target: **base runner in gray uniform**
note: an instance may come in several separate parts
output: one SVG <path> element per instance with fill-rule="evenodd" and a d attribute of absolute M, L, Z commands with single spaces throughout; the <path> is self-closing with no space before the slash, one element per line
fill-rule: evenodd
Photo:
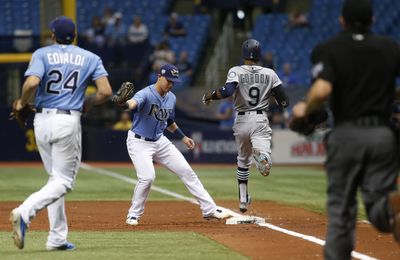
<path fill-rule="evenodd" d="M 250 166 L 253 158 L 258 169 L 263 176 L 268 176 L 272 165 L 271 156 L 271 137 L 272 133 L 267 115 L 269 105 L 268 100 L 272 95 L 280 107 L 285 109 L 289 104 L 288 97 L 284 91 L 279 78 L 273 70 L 258 65 L 257 63 L 261 57 L 261 50 L 259 42 L 254 39 L 249 39 L 244 42 L 242 46 L 242 57 L 244 60 L 244 65 L 232 67 L 229 71 L 225 85 L 219 89 L 203 94 L 203 103 L 207 105 L 213 100 L 222 99 L 233 95 L 235 105 L 236 115 L 235 123 L 233 129 L 238 152 L 237 161 L 237 174 L 239 194 L 239 207 L 241 212 L 246 212 L 251 200 L 249 195 L 247 186 Z"/>

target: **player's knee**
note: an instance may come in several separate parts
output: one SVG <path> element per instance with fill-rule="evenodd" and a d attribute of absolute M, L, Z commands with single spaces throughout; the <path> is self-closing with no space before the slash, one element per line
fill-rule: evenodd
<path fill-rule="evenodd" d="M 147 186 L 152 185 L 152 184 L 155 180 L 155 176 L 147 176 L 149 177 L 142 178 L 138 178 L 139 183 L 143 184 Z"/>

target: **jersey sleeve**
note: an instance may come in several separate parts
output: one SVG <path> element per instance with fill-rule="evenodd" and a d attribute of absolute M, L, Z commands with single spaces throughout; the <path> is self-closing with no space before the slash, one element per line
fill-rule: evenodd
<path fill-rule="evenodd" d="M 145 89 L 143 89 L 139 91 L 133 96 L 132 100 L 133 98 L 137 103 L 137 105 L 138 111 L 142 110 L 143 107 L 146 101 L 146 96 Z"/>
<path fill-rule="evenodd" d="M 104 67 L 102 60 L 97 56 L 95 56 L 96 62 L 96 66 L 92 75 L 92 80 L 94 81 L 102 77 L 107 76 L 108 76 L 108 74 Z"/>
<path fill-rule="evenodd" d="M 34 52 L 31 58 L 28 68 L 25 73 L 24 75 L 27 77 L 28 76 L 38 76 L 41 80 L 45 72 L 45 65 L 42 52 L 37 51 L 35 52 Z"/>
<path fill-rule="evenodd" d="M 282 83 L 279 77 L 276 73 L 276 72 L 272 70 L 271 81 L 272 79 L 271 83 L 272 81 L 272 88 L 274 88 L 282 84 Z"/>
<path fill-rule="evenodd" d="M 235 82 L 239 82 L 239 78 L 237 69 L 235 68 L 237 67 L 234 67 L 232 68 L 228 71 L 226 83 Z"/>
<path fill-rule="evenodd" d="M 168 94 L 172 94 L 172 98 L 173 106 L 172 110 L 170 112 L 168 119 L 173 119 L 171 120 L 175 119 L 175 114 L 176 100 L 176 96 L 172 93 L 171 92 Z"/>
<path fill-rule="evenodd" d="M 329 59 L 329 53 L 327 50 L 327 46 L 325 45 L 317 45 L 313 51 L 312 52 L 311 57 L 312 67 L 311 71 L 312 75 L 312 81 L 314 81 L 319 78 L 326 80 L 332 83 L 335 79 L 331 63 Z"/>

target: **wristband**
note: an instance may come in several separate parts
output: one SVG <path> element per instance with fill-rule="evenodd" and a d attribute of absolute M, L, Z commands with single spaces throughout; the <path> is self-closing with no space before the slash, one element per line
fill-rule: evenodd
<path fill-rule="evenodd" d="M 127 110 L 129 109 L 129 104 L 126 102 L 120 106 L 122 108 L 120 109 Z"/>
<path fill-rule="evenodd" d="M 218 100 L 219 98 L 217 92 L 218 91 L 213 91 L 211 95 L 211 99 L 214 100 Z"/>
<path fill-rule="evenodd" d="M 175 132 L 181 139 L 185 137 L 186 136 L 180 128 L 177 128 L 175 131 Z"/>

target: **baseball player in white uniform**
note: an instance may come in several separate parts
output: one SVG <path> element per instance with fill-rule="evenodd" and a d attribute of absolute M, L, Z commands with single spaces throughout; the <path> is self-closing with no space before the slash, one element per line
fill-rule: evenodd
<path fill-rule="evenodd" d="M 272 70 L 258 65 L 257 63 L 261 57 L 261 50 L 259 42 L 254 39 L 247 39 L 242 46 L 242 57 L 244 60 L 244 65 L 232 67 L 228 72 L 226 84 L 219 89 L 214 91 L 205 93 L 203 97 L 203 103 L 208 104 L 213 100 L 225 98 L 233 95 L 235 105 L 236 115 L 235 123 L 233 127 L 234 135 L 238 150 L 237 163 L 237 173 L 239 196 L 239 208 L 241 212 L 246 212 L 251 201 L 248 191 L 248 185 L 249 169 L 252 157 L 258 169 L 263 176 L 268 176 L 272 165 L 271 156 L 271 136 L 272 132 L 267 115 L 269 105 L 268 101 L 270 96 L 274 96 L 278 104 L 282 108 L 286 108 L 289 104 L 288 98 L 282 87 L 281 82 L 276 73 Z"/>
<path fill-rule="evenodd" d="M 132 99 L 128 100 L 122 107 L 133 112 L 133 124 L 131 130 L 128 131 L 127 144 L 128 152 L 136 170 L 138 181 L 132 199 L 132 204 L 128 212 L 126 223 L 129 225 L 138 225 L 140 217 L 143 215 L 146 200 L 150 191 L 151 186 L 155 179 L 155 172 L 153 161 L 157 162 L 165 166 L 179 177 L 192 195 L 196 198 L 199 203 L 204 218 L 212 218 L 223 219 L 229 217 L 230 213 L 224 209 L 218 208 L 209 194 L 205 189 L 197 176 L 184 157 L 180 152 L 163 133 L 166 128 L 171 132 L 179 136 L 188 149 L 193 149 L 195 145 L 194 141 L 183 133 L 174 120 L 176 99 L 175 95 L 170 91 L 176 82 L 180 82 L 178 69 L 174 65 L 166 64 L 160 68 L 158 76 L 157 82 L 137 92 Z"/>
<path fill-rule="evenodd" d="M 46 245 L 47 250 L 75 250 L 75 245 L 67 241 L 68 226 L 65 211 L 64 196 L 73 189 L 81 158 L 81 127 L 80 118 L 84 102 L 84 96 L 88 81 L 93 79 L 98 89 L 97 93 L 86 100 L 87 107 L 105 102 L 111 95 L 112 91 L 107 77 L 108 75 L 99 57 L 93 53 L 72 45 L 75 35 L 75 24 L 71 19 L 61 16 L 51 22 L 50 27 L 55 44 L 38 49 L 33 53 L 29 67 L 25 73 L 26 78 L 22 90 L 22 96 L 17 102 L 16 110 L 21 110 L 30 102 L 35 99 L 36 114 L 34 120 L 35 137 L 43 164 L 49 176 L 48 183 L 38 191 L 32 194 L 18 207 L 11 212 L 10 217 L 13 227 L 13 237 L 15 245 L 22 250 L 24 246 L 25 233 L 29 224 L 39 211 L 47 206 L 50 229 Z"/>

